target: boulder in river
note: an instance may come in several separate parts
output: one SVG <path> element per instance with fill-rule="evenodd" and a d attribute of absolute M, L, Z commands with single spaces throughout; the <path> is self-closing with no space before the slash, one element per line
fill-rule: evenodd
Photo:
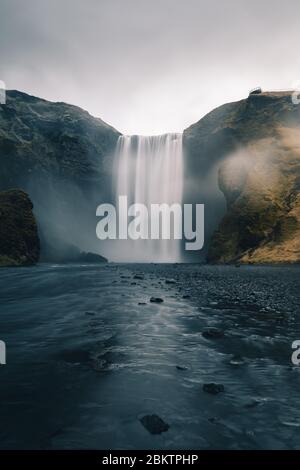
<path fill-rule="evenodd" d="M 188 370 L 188 367 L 179 365 L 176 365 L 176 369 L 181 371 L 185 371 Z"/>
<path fill-rule="evenodd" d="M 146 415 L 141 418 L 140 421 L 145 428 L 146 428 L 149 433 L 154 435 L 156 434 L 160 434 L 164 432 L 169 431 L 168 430 L 170 426 L 165 422 L 157 415 L 153 414 L 154 415 Z"/>
<path fill-rule="evenodd" d="M 216 395 L 220 393 L 225 391 L 224 385 L 223 384 L 213 383 L 205 383 L 207 384 L 203 384 L 203 391 L 210 394 Z"/>
<path fill-rule="evenodd" d="M 164 300 L 162 298 L 156 297 L 151 297 L 150 300 L 150 302 L 155 303 L 162 303 Z"/>

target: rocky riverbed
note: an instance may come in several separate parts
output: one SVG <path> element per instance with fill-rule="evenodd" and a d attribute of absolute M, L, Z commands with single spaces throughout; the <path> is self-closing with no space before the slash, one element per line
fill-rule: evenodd
<path fill-rule="evenodd" d="M 300 337 L 299 304 L 299 266 L 287 267 L 172 265 L 55 265 L 46 264 L 28 268 L 3 268 L 0 272 L 0 339 L 7 343 L 7 364 L 0 367 L 0 448 L 93 449 L 245 449 L 300 448 L 300 440 L 297 431 L 300 427 L 300 367 L 291 364 L 292 342 Z"/>

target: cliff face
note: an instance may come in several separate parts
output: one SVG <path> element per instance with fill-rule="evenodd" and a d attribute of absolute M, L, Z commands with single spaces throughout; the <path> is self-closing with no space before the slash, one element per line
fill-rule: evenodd
<path fill-rule="evenodd" d="M 99 253 L 99 242 L 96 238 L 95 229 L 95 211 L 99 203 L 108 201 L 111 187 L 112 156 L 120 133 L 100 119 L 92 117 L 89 113 L 75 106 L 63 103 L 54 103 L 16 91 L 8 91 L 6 105 L 0 105 L 0 191 L 18 187 L 28 193 L 34 205 L 34 211 L 38 221 L 43 255 L 47 256 L 48 247 L 54 244 L 62 255 L 67 244 L 76 246 L 79 251 Z"/>
<path fill-rule="evenodd" d="M 259 95 L 251 95 L 248 99 L 222 106 L 211 113 L 186 131 L 189 156 L 195 171 L 204 159 L 204 166 L 215 165 L 218 170 L 219 187 L 225 196 L 227 207 L 226 212 L 210 241 L 208 255 L 209 262 L 275 263 L 300 262 L 300 107 L 293 104 L 290 93 L 263 93 Z"/>
<path fill-rule="evenodd" d="M 183 141 L 186 154 L 185 177 L 185 202 L 205 203 L 205 247 L 209 247 L 207 259 L 212 262 L 249 262 L 253 263 L 300 262 L 299 230 L 300 218 L 300 107 L 292 103 L 290 93 L 262 93 L 238 102 L 224 105 L 216 109 L 185 131 Z M 63 103 L 53 103 L 15 91 L 8 91 L 7 104 L 0 106 L 0 190 L 18 186 L 27 191 L 34 204 L 43 246 L 53 246 L 64 255 L 66 242 L 82 251 L 99 253 L 99 243 L 95 234 L 95 209 L 99 203 L 108 201 L 111 187 L 112 156 L 119 134 L 116 130 L 79 108 Z M 31 256 L 20 262 L 22 255 L 16 255 L 17 264 L 30 262 Z"/>
<path fill-rule="evenodd" d="M 0 189 L 26 185 L 26 181 L 48 178 L 52 176 L 56 179 L 75 182 L 80 186 L 88 185 L 99 182 L 99 174 L 105 175 L 109 166 L 109 156 L 117 141 L 119 133 L 100 119 L 94 118 L 85 111 L 77 107 L 64 103 L 54 103 L 16 91 L 8 91 L 6 105 L 0 106 Z"/>
<path fill-rule="evenodd" d="M 25 192 L 18 190 L 0 191 L 0 266 L 23 266 L 35 264 L 38 261 L 40 248 L 37 226 L 32 210 L 33 206 L 28 196 Z"/>

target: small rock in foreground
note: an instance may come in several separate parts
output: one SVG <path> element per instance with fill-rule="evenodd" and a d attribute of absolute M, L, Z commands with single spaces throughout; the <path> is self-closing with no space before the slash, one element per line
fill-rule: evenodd
<path fill-rule="evenodd" d="M 28 266 L 36 264 L 39 260 L 40 248 L 40 243 L 37 224 L 32 210 L 33 205 L 28 195 L 21 190 L 15 189 L 0 192 L 0 267 L 17 266 Z"/>
<path fill-rule="evenodd" d="M 165 283 L 168 284 L 174 284 L 177 282 L 173 279 L 166 279 Z"/>
<path fill-rule="evenodd" d="M 184 366 L 176 365 L 177 370 L 184 371 L 188 370 L 188 367 Z"/>
<path fill-rule="evenodd" d="M 155 303 L 162 303 L 163 301 L 163 299 L 161 298 L 155 297 L 151 297 L 150 300 L 150 302 Z"/>
<path fill-rule="evenodd" d="M 244 359 L 240 356 L 232 356 L 232 357 L 229 362 L 229 364 L 233 366 L 237 366 L 245 364 L 245 363 Z"/>
<path fill-rule="evenodd" d="M 158 416 L 154 414 L 152 415 L 146 415 L 140 419 L 140 421 L 150 434 L 160 434 L 164 432 L 169 431 L 168 430 L 170 426 L 166 423 Z"/>
<path fill-rule="evenodd" d="M 212 383 L 207 383 L 203 385 L 203 391 L 210 394 L 216 395 L 220 393 L 225 391 L 225 389 L 223 385 L 222 384 Z"/>

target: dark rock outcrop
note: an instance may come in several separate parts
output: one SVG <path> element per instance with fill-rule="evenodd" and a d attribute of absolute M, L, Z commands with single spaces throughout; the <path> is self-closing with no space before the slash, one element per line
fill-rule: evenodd
<path fill-rule="evenodd" d="M 78 107 L 61 102 L 55 103 L 17 91 L 7 91 L 7 99 L 5 105 L 0 106 L 0 189 L 6 189 L 12 187 L 24 187 L 28 181 L 53 177 L 58 180 L 75 182 L 81 187 L 88 186 L 94 183 L 99 185 L 99 175 L 104 176 L 110 171 L 111 162 L 109 157 L 120 134 L 113 128 L 98 118 L 93 117 L 87 112 Z"/>
<path fill-rule="evenodd" d="M 146 428 L 149 433 L 154 435 L 163 433 L 164 432 L 168 431 L 168 430 L 170 426 L 166 423 L 157 415 L 153 414 L 154 415 L 146 415 L 141 418 L 140 421 L 145 428 Z"/>
<path fill-rule="evenodd" d="M 300 107 L 293 104 L 290 92 L 251 94 L 247 99 L 234 103 L 230 103 L 216 109 L 185 131 L 184 139 L 188 154 L 187 169 L 188 175 L 205 175 L 213 168 L 217 168 L 219 187 L 225 196 L 227 208 L 226 212 L 209 244 L 208 261 L 220 263 L 267 263 L 300 262 L 300 149 Z M 218 206 L 207 205 L 210 214 Z"/>
<path fill-rule="evenodd" d="M 0 266 L 26 266 L 34 264 L 38 261 L 39 257 L 40 246 L 36 221 L 32 211 L 33 206 L 27 194 L 19 189 L 0 192 Z"/>
<path fill-rule="evenodd" d="M 48 247 L 54 245 L 56 250 L 62 253 L 66 242 L 79 247 L 79 251 L 98 252 L 100 247 L 95 232 L 96 221 L 95 214 L 96 208 L 99 204 L 110 200 L 113 154 L 119 134 L 115 129 L 78 107 L 64 103 L 54 103 L 17 91 L 8 91 L 6 105 L 0 105 L 0 190 L 6 190 L 15 187 L 21 188 L 28 193 L 33 203 L 41 237 L 41 254 L 49 259 Z"/>

